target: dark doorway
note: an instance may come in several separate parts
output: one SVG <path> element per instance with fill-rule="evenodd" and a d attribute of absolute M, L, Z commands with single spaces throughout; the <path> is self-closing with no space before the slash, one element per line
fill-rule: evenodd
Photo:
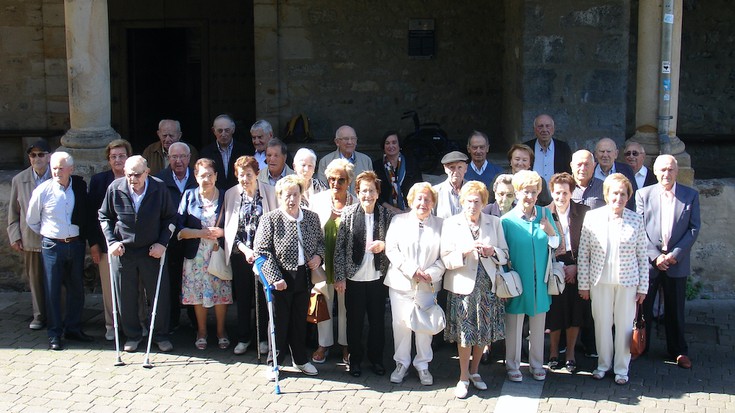
<path fill-rule="evenodd" d="M 140 152 L 149 144 L 155 141 L 158 122 L 163 118 L 179 120 L 183 131 L 182 139 L 199 147 L 201 144 L 199 132 L 202 128 L 202 88 L 201 29 L 197 27 L 186 27 L 182 28 L 127 28 L 128 88 L 129 138 L 136 152 Z"/>

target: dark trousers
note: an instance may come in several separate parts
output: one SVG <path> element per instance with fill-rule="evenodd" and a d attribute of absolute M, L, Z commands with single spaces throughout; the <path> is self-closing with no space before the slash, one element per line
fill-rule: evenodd
<path fill-rule="evenodd" d="M 156 310 L 156 317 L 154 327 L 155 333 L 153 337 L 156 342 L 168 340 L 169 330 L 170 306 L 169 302 L 170 294 L 170 286 L 165 265 L 161 274 L 160 289 L 157 308 L 154 308 L 155 296 L 160 265 L 160 260 L 149 256 L 147 248 L 137 249 L 128 248 L 122 256 L 109 256 L 112 268 L 111 276 L 119 286 L 120 296 L 120 312 L 123 331 L 128 340 L 142 341 L 141 321 L 138 316 L 138 284 L 142 282 L 146 295 L 151 303 L 151 313 Z"/>
<path fill-rule="evenodd" d="M 84 306 L 83 271 L 85 247 L 82 241 L 78 240 L 67 243 L 57 242 L 43 236 L 41 244 L 41 251 L 43 262 L 45 279 L 44 286 L 46 304 L 47 330 L 48 337 L 60 337 L 64 331 L 69 332 L 79 332 L 81 328 L 81 314 Z M 63 321 L 61 308 L 62 298 L 62 286 L 66 288 L 66 315 Z"/>
<path fill-rule="evenodd" d="M 306 329 L 306 317 L 310 294 L 308 284 L 308 273 L 305 266 L 299 266 L 297 271 L 291 272 L 283 271 L 283 277 L 287 284 L 287 289 L 280 291 L 272 290 L 274 314 L 273 319 L 275 327 L 275 336 L 278 365 L 282 365 L 285 358 L 285 349 L 289 346 L 292 359 L 295 364 L 301 365 L 307 362 L 305 345 Z M 272 363 L 273 355 L 269 352 L 268 363 Z"/>
<path fill-rule="evenodd" d="M 659 272 L 658 276 L 650 280 L 648 293 L 643 305 L 644 315 L 647 321 L 646 326 L 648 339 L 646 345 L 647 352 L 651 336 L 651 329 L 653 318 L 653 309 L 656 294 L 661 286 L 662 287 L 665 312 L 664 317 L 664 324 L 666 332 L 666 336 L 667 350 L 670 356 L 675 359 L 678 355 L 688 355 L 688 346 L 685 339 L 685 313 L 686 285 L 687 277 L 669 277 L 666 272 Z"/>
<path fill-rule="evenodd" d="M 374 364 L 378 363 L 382 365 L 385 340 L 385 305 L 387 293 L 387 288 L 383 283 L 382 279 L 364 282 L 348 280 L 346 281 L 345 300 L 347 325 L 346 330 L 351 366 L 359 366 L 363 358 L 363 333 L 365 316 L 367 315 L 369 325 L 367 341 L 367 356 L 369 361 Z"/>
<path fill-rule="evenodd" d="M 184 255 L 183 244 L 178 241 L 174 238 L 171 239 L 166 251 L 166 266 L 168 274 L 169 286 L 169 292 L 170 318 L 169 325 L 173 328 L 179 324 L 180 318 L 183 269 Z"/>
<path fill-rule="evenodd" d="M 266 300 L 262 284 L 256 280 L 257 275 L 253 273 L 253 266 L 246 261 L 244 255 L 240 254 L 233 254 L 231 257 L 231 262 L 233 273 L 233 279 L 232 281 L 235 299 L 237 303 L 237 340 L 244 343 L 253 342 L 254 338 L 251 331 L 252 319 L 251 312 L 253 305 L 255 290 L 257 285 L 258 302 L 259 306 L 258 311 L 258 318 L 260 341 L 268 341 L 268 313 Z"/>

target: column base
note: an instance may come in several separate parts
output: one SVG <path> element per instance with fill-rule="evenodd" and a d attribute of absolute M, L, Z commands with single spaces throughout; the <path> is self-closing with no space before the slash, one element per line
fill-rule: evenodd
<path fill-rule="evenodd" d="M 671 143 L 671 155 L 675 157 L 677 161 L 679 169 L 677 177 L 677 181 L 689 186 L 693 186 L 694 176 L 694 171 L 691 165 L 691 157 L 685 150 L 685 144 L 675 135 L 670 137 Z M 646 159 L 644 163 L 651 170 L 653 163 L 660 152 L 660 148 L 657 131 L 653 126 L 644 125 L 636 130 L 636 133 L 628 139 L 639 143 L 644 147 L 646 154 Z"/>
<path fill-rule="evenodd" d="M 120 135 L 113 129 L 109 127 L 105 128 L 71 129 L 61 138 L 61 146 L 56 150 L 68 152 L 74 159 L 75 167 L 74 174 L 83 176 L 88 183 L 90 177 L 99 172 L 109 169 L 109 164 L 105 156 L 104 150 L 109 142 L 116 139 L 120 139 Z"/>

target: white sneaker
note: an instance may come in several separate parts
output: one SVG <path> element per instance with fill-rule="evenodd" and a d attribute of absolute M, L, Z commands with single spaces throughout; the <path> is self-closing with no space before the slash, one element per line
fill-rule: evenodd
<path fill-rule="evenodd" d="M 396 368 L 391 374 L 390 377 L 390 382 L 393 383 L 398 384 L 402 383 L 403 380 L 407 374 L 408 370 L 406 366 L 402 365 L 401 363 L 397 363 Z"/>
<path fill-rule="evenodd" d="M 267 354 L 269 350 L 269 346 L 267 341 L 261 341 L 259 344 L 259 353 L 262 354 Z"/>
<path fill-rule="evenodd" d="M 309 376 L 315 376 L 318 374 L 318 370 L 316 368 L 312 363 L 308 362 L 302 365 L 298 365 L 294 364 L 293 366 L 299 370 L 303 373 Z"/>
<path fill-rule="evenodd" d="M 425 386 L 429 386 L 433 385 L 433 377 L 430 372 L 426 369 L 418 371 L 418 374 L 421 384 Z"/>
<path fill-rule="evenodd" d="M 470 381 L 464 381 L 460 380 L 457 384 L 454 391 L 455 397 L 462 399 L 466 398 L 468 394 L 469 382 Z"/>
<path fill-rule="evenodd" d="M 247 350 L 250 344 L 249 342 L 238 342 L 238 343 L 235 347 L 233 353 L 236 355 L 240 355 L 244 354 Z"/>
<path fill-rule="evenodd" d="M 482 379 L 480 375 L 476 373 L 476 374 L 469 375 L 469 380 L 472 384 L 477 390 L 487 390 L 487 387 L 488 388 L 486 384 Z"/>
<path fill-rule="evenodd" d="M 105 339 L 108 341 L 112 341 L 116 338 L 115 337 L 114 327 L 108 327 L 106 328 Z"/>
<path fill-rule="evenodd" d="M 276 379 L 276 371 L 274 371 L 273 366 L 269 365 L 266 365 L 264 371 L 264 377 L 270 382 L 274 382 Z"/>

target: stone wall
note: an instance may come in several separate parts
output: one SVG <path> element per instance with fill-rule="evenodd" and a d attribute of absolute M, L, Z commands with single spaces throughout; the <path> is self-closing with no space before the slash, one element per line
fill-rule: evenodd
<path fill-rule="evenodd" d="M 506 70 L 504 82 L 509 88 L 505 97 L 504 120 L 506 138 L 512 141 L 522 141 L 532 136 L 533 119 L 540 113 L 549 113 L 555 118 L 557 136 L 569 142 L 573 149 L 591 146 L 599 137 L 607 136 L 621 143 L 625 139 L 626 100 L 628 73 L 628 47 L 630 16 L 630 0 L 607 1 L 599 0 L 581 2 L 572 0 L 547 1 L 534 0 L 522 2 L 509 2 L 514 9 L 509 14 L 521 28 L 509 28 L 506 46 L 511 71 Z"/>
<path fill-rule="evenodd" d="M 69 124 L 68 108 L 63 0 L 4 0 L 0 9 L 0 129 L 67 129 Z"/>
<path fill-rule="evenodd" d="M 440 122 L 451 138 L 464 141 L 473 128 L 485 131 L 494 139 L 501 135 L 501 94 L 504 83 L 502 73 L 504 17 L 503 2 L 472 1 L 448 3 L 436 0 L 395 2 L 303 0 L 287 1 L 255 0 L 256 115 L 271 120 L 281 132 L 292 114 L 303 112 L 310 116 L 317 139 L 332 142 L 336 128 L 343 124 L 354 125 L 361 140 L 360 147 L 375 146 L 384 130 L 401 128 L 404 133 L 412 131 L 411 122 L 401 122 L 400 117 L 404 110 L 417 109 L 423 121 Z M 407 52 L 409 19 L 433 18 L 436 26 L 436 56 L 430 59 L 410 59 Z"/>
<path fill-rule="evenodd" d="M 735 80 L 735 27 L 732 23 L 735 19 L 735 8 L 730 0 L 684 0 L 679 110 L 678 132 L 682 135 L 691 134 L 714 134 L 735 135 L 735 88 L 733 84 Z"/>

